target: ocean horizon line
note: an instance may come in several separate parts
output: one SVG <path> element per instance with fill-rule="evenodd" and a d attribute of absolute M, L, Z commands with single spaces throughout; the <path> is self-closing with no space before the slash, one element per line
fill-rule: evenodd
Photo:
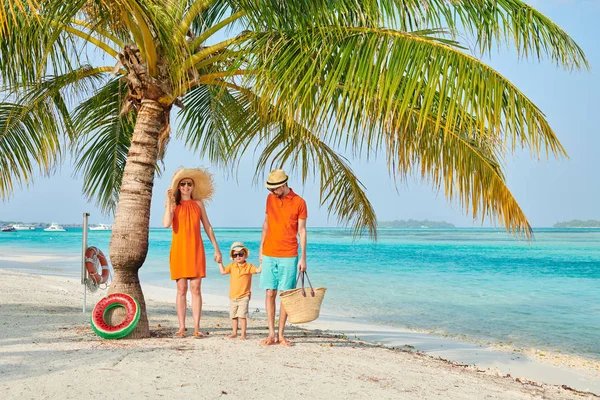
<path fill-rule="evenodd" d="M 510 234 L 511 233 L 502 227 L 494 227 L 458 226 L 453 227 L 441 227 L 437 228 L 431 227 L 378 227 L 377 230 L 388 230 L 435 231 L 458 230 L 480 230 L 506 232 Z M 542 226 L 532 226 L 533 230 L 547 229 L 560 230 L 579 230 L 583 229 L 600 230 L 600 227 L 564 227 Z M 258 230 L 262 229 L 262 226 L 219 226 L 213 225 L 213 229 L 229 229 Z M 337 230 L 354 231 L 354 228 L 350 227 L 330 226 L 308 226 L 307 229 L 332 230 Z M 66 228 L 81 228 L 84 226 L 80 223 L 57 223 Z M 22 224 L 27 225 L 38 224 L 36 225 L 51 224 L 47 222 L 17 222 L 5 224 L 7 225 Z M 156 225 L 151 225 L 148 229 L 172 229 Z M 101 223 L 89 223 L 88 226 L 97 225 Z M 113 225 L 112 222 L 106 225 Z M 0 223 L 0 225 L 4 225 L 4 223 Z"/>

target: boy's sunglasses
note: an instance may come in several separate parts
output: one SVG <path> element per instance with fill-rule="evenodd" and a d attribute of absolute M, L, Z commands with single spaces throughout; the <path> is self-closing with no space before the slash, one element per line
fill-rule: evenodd
<path fill-rule="evenodd" d="M 232 257 L 234 258 L 241 257 L 245 256 L 245 252 L 240 252 L 242 253 L 232 253 Z"/>
<path fill-rule="evenodd" d="M 178 184 L 182 187 L 185 187 L 186 185 L 190 187 L 194 186 L 193 185 L 193 183 L 191 182 L 180 182 L 180 184 Z"/>

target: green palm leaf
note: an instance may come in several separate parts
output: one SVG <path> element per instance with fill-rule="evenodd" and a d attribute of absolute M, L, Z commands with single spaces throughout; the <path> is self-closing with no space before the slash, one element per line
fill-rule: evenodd
<path fill-rule="evenodd" d="M 234 131 L 241 121 L 246 121 L 245 106 L 227 90 L 223 87 L 211 85 L 202 85 L 194 88 L 187 94 L 184 101 L 185 107 L 178 116 L 181 122 L 177 136 L 184 139 L 185 143 L 191 150 L 199 152 L 201 156 L 206 157 L 213 163 L 224 167 L 233 165 L 230 152 L 236 146 L 233 142 Z"/>
<path fill-rule="evenodd" d="M 376 29 L 348 29 L 344 36 L 336 32 L 312 31 L 308 34 L 258 36 L 254 42 L 253 53 L 261 55 L 256 64 L 256 90 L 263 97 L 277 99 L 277 105 L 299 116 L 300 122 L 311 128 L 326 121 L 326 128 L 335 130 L 337 136 L 346 138 L 346 129 L 351 132 L 348 140 L 357 145 L 371 147 L 382 127 L 390 123 L 391 114 L 400 126 L 413 108 L 418 107 L 422 115 L 437 121 L 444 117 L 446 130 L 487 132 L 489 141 L 510 144 L 512 149 L 517 145 L 528 145 L 537 153 L 543 148 L 558 155 L 564 152 L 540 110 L 505 78 L 478 60 L 442 43 L 416 35 L 396 31 Z M 447 109 L 445 115 L 432 104 L 439 93 L 442 99 L 457 99 Z M 421 118 L 419 128 L 423 127 L 427 119 Z M 363 113 L 368 109 L 372 114 Z"/>
<path fill-rule="evenodd" d="M 135 123 L 135 117 L 130 115 L 122 116 L 120 114 L 127 91 L 126 86 L 118 79 L 113 79 L 94 95 L 75 109 L 73 118 L 75 129 L 78 133 L 77 144 L 73 149 L 74 157 L 78 160 L 75 166 L 75 174 L 82 174 L 84 182 L 83 191 L 87 198 L 96 202 L 104 213 L 113 213 L 117 203 L 125 164 Z"/>
<path fill-rule="evenodd" d="M 58 121 L 54 118 L 52 105 L 47 102 L 41 102 L 34 108 L 18 103 L 4 102 L 0 104 L 0 198 L 6 199 L 14 192 L 15 185 L 30 184 L 36 171 L 47 174 L 59 159 L 61 143 L 58 133 Z"/>
<path fill-rule="evenodd" d="M 301 172 L 302 183 L 306 183 L 311 177 L 318 177 L 320 188 L 320 200 L 322 205 L 326 205 L 329 214 L 337 215 L 340 223 L 353 226 L 356 235 L 362 234 L 365 228 L 372 237 L 376 237 L 376 215 L 367 197 L 364 186 L 356 177 L 347 160 L 338 154 L 317 136 L 297 123 L 290 123 L 280 111 L 248 90 L 238 86 L 220 81 L 212 85 L 202 86 L 194 89 L 186 100 L 186 108 L 181 114 L 183 121 L 180 134 L 187 131 L 185 138 L 188 146 L 206 156 L 213 162 L 233 172 L 244 154 L 253 149 L 259 153 L 256 169 L 255 179 L 266 170 L 285 165 Z"/>
<path fill-rule="evenodd" d="M 104 72 L 102 68 L 97 69 L 86 66 L 59 76 L 48 76 L 41 83 L 28 87 L 21 97 L 14 95 L 8 97 L 17 100 L 0 103 L 1 110 L 0 125 L 0 155 L 2 166 L 2 174 L 0 174 L 0 197 L 4 199 L 11 195 L 14 189 L 14 184 L 28 184 L 32 181 L 34 171 L 38 170 L 43 174 L 47 174 L 60 159 L 63 134 L 68 134 L 67 140 L 73 137 L 73 129 L 67 103 L 71 100 L 76 100 L 81 93 L 93 88 L 99 77 Z"/>
<path fill-rule="evenodd" d="M 435 39 L 396 31 L 376 29 L 347 29 L 344 36 L 339 30 L 257 36 L 251 51 L 262 56 L 256 63 L 257 74 L 254 86 L 261 97 L 275 99 L 274 105 L 283 112 L 288 123 L 296 121 L 310 130 L 323 132 L 323 138 L 335 145 L 349 146 L 354 155 L 383 151 L 394 156 L 389 159 L 391 165 L 401 159 L 412 161 L 404 168 L 390 168 L 393 174 L 406 175 L 422 157 L 426 171 L 436 187 L 445 181 L 447 197 L 457 199 L 475 215 L 497 215 L 508 228 L 529 234 L 530 228 L 524 215 L 508 190 L 498 169 L 482 164 L 482 157 L 491 159 L 519 146 L 529 146 L 536 154 L 543 150 L 560 155 L 565 153 L 541 111 L 508 81 L 483 63 Z M 403 146 L 390 149 L 389 134 L 401 137 Z M 424 139 L 440 136 L 449 143 L 447 149 Z M 469 146 L 457 138 L 467 139 L 475 142 Z M 442 157 L 441 151 L 455 151 L 454 158 L 449 153 Z M 437 151 L 438 162 L 434 163 L 432 151 Z M 450 173 L 452 168 L 459 169 L 456 176 Z M 410 126 L 414 135 L 405 134 Z"/>
<path fill-rule="evenodd" d="M 237 0 L 233 2 L 247 12 L 247 18 L 255 32 L 273 31 L 290 32 L 310 28 L 340 29 L 357 27 L 368 28 L 389 28 L 405 32 L 426 29 L 449 32 L 453 38 L 462 33 L 476 39 L 478 51 L 482 54 L 490 53 L 494 43 L 514 46 L 520 56 L 541 59 L 547 56 L 558 65 L 568 68 L 589 68 L 582 50 L 569 35 L 549 19 L 522 0 L 474 0 L 468 1 L 424 0 L 301 0 L 290 2 L 280 2 L 276 0 Z"/>

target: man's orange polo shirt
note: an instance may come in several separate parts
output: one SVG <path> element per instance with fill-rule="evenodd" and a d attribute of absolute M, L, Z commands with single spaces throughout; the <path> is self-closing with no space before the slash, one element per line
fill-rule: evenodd
<path fill-rule="evenodd" d="M 298 256 L 298 242 L 297 238 L 298 230 L 298 219 L 307 219 L 307 211 L 306 202 L 299 196 L 291 190 L 282 200 L 272 193 L 268 195 L 266 205 L 266 211 L 268 227 L 263 247 L 263 254 L 272 257 L 293 257 Z"/>

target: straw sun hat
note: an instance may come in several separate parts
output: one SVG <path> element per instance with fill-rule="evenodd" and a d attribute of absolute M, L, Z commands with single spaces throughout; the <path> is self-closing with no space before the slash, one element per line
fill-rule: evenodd
<path fill-rule="evenodd" d="M 249 257 L 250 253 L 249 249 L 245 246 L 243 242 L 235 242 L 231 245 L 230 250 L 230 258 L 233 259 L 233 257 L 232 255 L 234 251 L 239 250 L 244 250 L 246 254 L 246 257 Z"/>
<path fill-rule="evenodd" d="M 191 197 L 196 200 L 210 200 L 214 192 L 214 188 L 212 176 L 207 170 L 199 168 L 183 168 L 176 171 L 172 179 L 171 188 L 174 194 L 175 192 L 176 194 L 180 181 L 186 178 L 191 179 L 194 183 Z"/>
<path fill-rule="evenodd" d="M 266 187 L 269 189 L 274 189 L 283 185 L 288 182 L 288 177 L 284 171 L 285 170 L 274 170 L 270 172 L 266 183 Z"/>

